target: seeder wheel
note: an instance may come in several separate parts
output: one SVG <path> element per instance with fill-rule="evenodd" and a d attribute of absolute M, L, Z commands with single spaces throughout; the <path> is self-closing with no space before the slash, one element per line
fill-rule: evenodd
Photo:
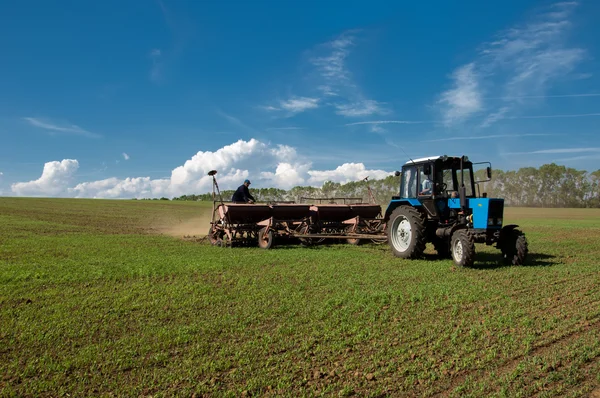
<path fill-rule="evenodd" d="M 273 232 L 269 229 L 268 232 L 266 227 L 261 229 L 258 233 L 258 246 L 263 249 L 268 249 L 272 248 L 274 236 L 273 238 Z"/>
<path fill-rule="evenodd" d="M 222 231 L 215 230 L 214 226 L 212 224 L 207 235 L 211 245 L 216 246 L 221 246 L 223 242 L 223 240 L 224 232 Z"/>

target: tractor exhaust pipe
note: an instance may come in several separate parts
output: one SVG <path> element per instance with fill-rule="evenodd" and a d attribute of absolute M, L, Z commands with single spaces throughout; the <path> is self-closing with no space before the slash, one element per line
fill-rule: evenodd
<path fill-rule="evenodd" d="M 464 184 L 464 166 L 463 162 L 465 157 L 464 155 L 460 157 L 461 178 L 461 184 L 459 189 L 460 205 L 463 212 L 465 212 L 467 207 L 466 194 L 466 188 Z"/>

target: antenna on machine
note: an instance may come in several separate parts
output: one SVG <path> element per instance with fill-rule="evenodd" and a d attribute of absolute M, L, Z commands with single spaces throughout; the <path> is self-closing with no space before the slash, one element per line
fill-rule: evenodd
<path fill-rule="evenodd" d="M 218 193 L 221 204 L 224 204 L 223 199 L 218 186 L 215 176 L 217 174 L 217 170 L 212 170 L 208 172 L 208 175 L 212 177 L 213 181 L 213 202 L 215 202 L 216 197 L 216 193 Z"/>

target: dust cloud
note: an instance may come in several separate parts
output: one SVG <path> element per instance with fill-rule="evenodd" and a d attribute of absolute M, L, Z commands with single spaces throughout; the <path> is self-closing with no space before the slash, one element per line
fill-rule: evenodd
<path fill-rule="evenodd" d="M 181 237 L 179 238 L 195 236 L 200 237 L 206 236 L 210 227 L 211 217 L 209 216 L 200 216 L 202 217 L 197 217 L 178 222 L 171 221 L 168 225 L 164 225 L 157 228 L 159 233 L 175 237 Z"/>

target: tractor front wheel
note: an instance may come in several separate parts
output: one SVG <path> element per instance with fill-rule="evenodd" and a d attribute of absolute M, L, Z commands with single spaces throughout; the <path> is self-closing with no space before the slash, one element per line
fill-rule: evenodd
<path fill-rule="evenodd" d="M 474 264 L 475 248 L 473 240 L 466 229 L 459 229 L 453 233 L 451 241 L 451 253 L 453 261 L 457 266 L 466 267 L 470 267 Z"/>
<path fill-rule="evenodd" d="M 411 207 L 405 206 L 400 206 L 393 211 L 388 222 L 388 242 L 395 256 L 407 259 L 421 257 L 426 246 L 425 223 L 423 215 L 417 210 Z"/>
<path fill-rule="evenodd" d="M 524 265 L 528 251 L 528 243 L 524 233 L 517 229 L 512 229 L 504 235 L 500 243 L 500 247 L 502 254 L 504 263 L 510 265 Z"/>

